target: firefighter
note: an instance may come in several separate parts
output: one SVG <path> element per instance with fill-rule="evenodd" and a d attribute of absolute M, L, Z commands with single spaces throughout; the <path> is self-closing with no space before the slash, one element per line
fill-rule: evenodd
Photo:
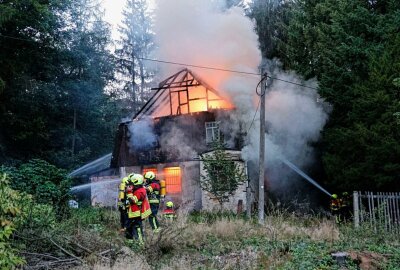
<path fill-rule="evenodd" d="M 154 172 L 149 171 L 145 173 L 144 177 L 146 182 L 146 186 L 145 186 L 149 200 L 151 211 L 151 215 L 149 216 L 149 220 L 151 227 L 153 231 L 158 232 L 159 230 L 159 223 L 157 219 L 158 209 L 159 211 L 160 199 L 160 192 L 161 188 L 160 183 L 161 182 L 156 179 Z"/>
<path fill-rule="evenodd" d="M 129 182 L 129 177 L 123 177 L 119 185 L 118 205 L 118 209 L 120 213 L 120 224 L 121 226 L 120 231 L 123 232 L 126 230 L 127 217 L 126 200 L 126 189 L 128 188 Z"/>
<path fill-rule="evenodd" d="M 176 214 L 174 209 L 174 205 L 172 201 L 168 201 L 167 203 L 166 201 L 166 210 L 165 208 L 163 212 L 163 216 L 167 221 L 171 221 L 174 220 L 176 218 Z"/>
<path fill-rule="evenodd" d="M 330 208 L 332 215 L 336 216 L 335 217 L 335 220 L 337 224 L 340 224 L 341 222 L 341 200 L 339 199 L 337 194 L 332 194 L 331 197 Z"/>
<path fill-rule="evenodd" d="M 128 223 L 126 237 L 130 239 L 134 238 L 139 241 L 140 246 L 144 244 L 144 237 L 143 233 L 142 220 L 146 219 L 151 213 L 150 207 L 147 196 L 146 191 L 143 185 L 144 183 L 144 179 L 142 175 L 138 174 L 134 174 L 130 177 L 130 181 L 132 184 L 127 190 L 127 198 L 129 202 L 128 215 Z"/>

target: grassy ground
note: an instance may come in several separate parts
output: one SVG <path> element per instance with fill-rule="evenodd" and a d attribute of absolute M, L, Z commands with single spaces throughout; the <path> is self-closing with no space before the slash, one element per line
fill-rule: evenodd
<path fill-rule="evenodd" d="M 205 213 L 188 214 L 180 213 L 179 218 L 172 224 L 163 224 L 163 231 L 154 235 L 146 221 L 146 242 L 144 248 L 128 244 L 118 232 L 118 213 L 112 210 L 88 208 L 75 210 L 71 217 L 57 226 L 56 231 L 63 235 L 52 236 L 55 242 L 81 260 L 78 266 L 76 261 L 70 264 L 74 270 L 100 269 L 400 269 L 400 242 L 399 235 L 377 234 L 367 228 L 354 230 L 350 224 L 338 227 L 332 221 L 314 216 L 300 217 L 276 211 L 273 215 L 267 216 L 265 224 L 261 226 L 255 221 L 229 214 Z M 350 256 L 345 267 L 340 268 L 331 257 L 331 253 L 339 251 L 349 252 Z M 33 249 L 35 245 L 25 245 L 25 250 Z"/>

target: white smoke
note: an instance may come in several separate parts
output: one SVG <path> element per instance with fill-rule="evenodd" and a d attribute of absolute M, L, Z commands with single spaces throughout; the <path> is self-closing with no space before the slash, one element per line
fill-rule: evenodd
<path fill-rule="evenodd" d="M 266 128 L 267 126 L 265 162 L 268 178 L 271 183 L 271 188 L 275 189 L 283 187 L 288 177 L 293 174 L 292 170 L 282 163 L 281 159 L 283 158 L 291 161 L 301 168 L 305 168 L 313 163 L 314 159 L 312 143 L 317 142 L 321 132 L 328 118 L 328 113 L 329 107 L 321 101 L 315 89 L 299 87 L 299 86 L 275 80 L 269 88 L 266 97 Z M 248 143 L 242 152 L 244 160 L 258 160 L 259 136 L 259 119 L 257 114 L 254 126 L 249 132 L 247 140 Z M 316 82 L 304 82 L 297 76 L 293 74 L 288 74 L 281 71 L 277 71 L 274 77 L 316 88 Z"/>
<path fill-rule="evenodd" d="M 157 46 L 154 57 L 160 60 L 254 73 L 259 73 L 258 68 L 261 62 L 261 54 L 259 49 L 258 38 L 254 30 L 253 22 L 244 15 L 244 11 L 237 7 L 227 10 L 224 5 L 224 1 L 202 0 L 158 0 L 155 15 L 155 34 Z M 266 163 L 268 170 L 269 178 L 272 182 L 279 181 L 284 174 L 279 157 L 284 156 L 298 166 L 305 166 L 312 162 L 312 150 L 310 143 L 317 141 L 328 116 L 322 105 L 317 102 L 318 96 L 315 90 L 305 88 L 275 80 L 272 84 L 266 97 L 266 119 L 267 123 L 266 148 Z M 229 117 L 236 123 L 230 132 L 237 133 L 248 133 L 246 140 L 247 144 L 242 153 L 244 159 L 254 161 L 258 160 L 259 130 L 259 118 L 257 114 L 251 129 L 249 128 L 255 113 L 258 102 L 258 97 L 255 93 L 255 88 L 261 77 L 230 72 L 187 67 L 234 104 L 237 110 Z M 304 82 L 294 74 L 289 74 L 275 69 L 273 76 L 283 79 L 309 85 L 316 86 L 316 82 Z M 183 67 L 174 65 L 160 64 L 160 78 L 166 78 Z M 175 146 L 182 147 L 182 140 Z"/>
<path fill-rule="evenodd" d="M 167 127 L 162 130 L 162 134 L 160 137 L 160 144 L 161 150 L 167 153 L 171 153 L 177 158 L 183 160 L 188 160 L 194 159 L 197 155 L 196 151 L 191 147 L 192 143 L 191 138 L 186 137 L 184 132 L 179 126 L 179 124 L 174 124 Z"/>
<path fill-rule="evenodd" d="M 154 132 L 153 122 L 151 118 L 143 118 L 140 120 L 135 120 L 131 122 L 128 126 L 129 131 L 130 135 L 129 141 L 130 151 L 142 150 L 153 147 L 157 142 L 157 138 Z"/>

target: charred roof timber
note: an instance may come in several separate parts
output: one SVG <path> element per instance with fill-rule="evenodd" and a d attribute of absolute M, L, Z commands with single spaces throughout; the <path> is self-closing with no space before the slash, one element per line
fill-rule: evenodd
<path fill-rule="evenodd" d="M 208 111 L 212 109 L 232 109 L 233 107 L 230 103 L 225 100 L 211 87 L 204 82 L 189 69 L 185 68 L 160 83 L 158 88 L 153 88 L 156 92 L 137 114 L 133 118 L 133 120 L 138 120 L 145 116 L 150 116 L 154 118 L 172 115 L 177 115 L 193 113 L 193 112 Z"/>

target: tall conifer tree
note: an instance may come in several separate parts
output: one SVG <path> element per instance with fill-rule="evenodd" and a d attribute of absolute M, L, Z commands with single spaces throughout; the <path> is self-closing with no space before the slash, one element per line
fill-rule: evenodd
<path fill-rule="evenodd" d="M 120 48 L 115 51 L 118 57 L 118 76 L 119 82 L 123 95 L 127 101 L 126 105 L 127 113 L 135 113 L 142 107 L 149 97 L 149 91 L 148 86 L 153 77 L 152 71 L 146 67 L 145 62 L 142 58 L 148 58 L 150 53 L 153 48 L 153 43 L 152 20 L 148 8 L 146 0 L 128 0 L 123 13 L 124 18 L 122 24 L 118 29 L 121 35 Z"/>

